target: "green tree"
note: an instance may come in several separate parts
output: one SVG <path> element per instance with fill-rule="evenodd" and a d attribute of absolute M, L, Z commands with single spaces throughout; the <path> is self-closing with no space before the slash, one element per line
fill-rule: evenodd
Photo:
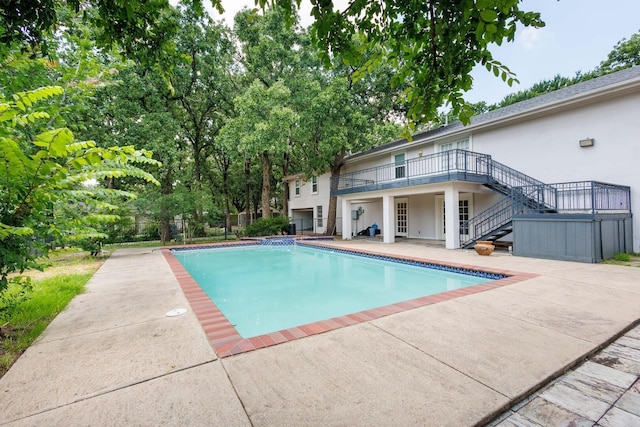
<path fill-rule="evenodd" d="M 411 2 L 395 0 L 372 0 L 352 1 L 344 11 L 335 10 L 333 2 L 329 1 L 312 1 L 312 14 L 315 20 L 311 33 L 323 51 L 325 65 L 330 66 L 332 53 L 341 52 L 345 60 L 366 72 L 382 64 L 392 63 L 397 70 L 393 81 L 397 85 L 409 84 L 404 94 L 408 107 L 409 130 L 416 124 L 437 118 L 437 109 L 448 102 L 453 113 L 466 123 L 473 112 L 463 100 L 463 93 L 472 87 L 470 72 L 478 62 L 509 84 L 517 80 L 508 68 L 494 59 L 489 49 L 490 45 L 514 40 L 517 24 L 539 27 L 543 26 L 539 13 L 520 10 L 519 0 L 431 0 L 420 2 Z M 179 26 L 167 0 L 160 0 L 152 2 L 124 1 L 107 2 L 91 0 L 85 3 L 96 7 L 90 21 L 99 29 L 99 41 L 104 44 L 118 43 L 128 53 L 140 52 L 139 57 L 148 62 L 153 60 L 170 70 L 172 62 L 164 59 L 175 50 L 170 38 Z M 78 10 L 79 0 L 62 0 L 43 2 L 31 0 L 12 0 L 10 9 L 0 17 L 0 28 L 5 29 L 0 38 L 3 43 L 19 42 L 37 45 L 42 39 L 42 34 L 50 31 L 58 24 L 57 8 L 62 7 Z M 278 5 L 283 11 L 292 24 L 301 0 L 254 0 L 261 7 Z M 386 47 L 361 67 L 363 49 L 353 42 L 355 34 L 360 34 L 368 46 Z M 202 12 L 201 1 L 194 0 L 188 4 L 197 14 Z M 221 11 L 221 0 L 211 0 L 211 4 Z"/>
<path fill-rule="evenodd" d="M 192 178 L 181 168 L 187 164 L 188 152 L 177 140 L 181 128 L 174 116 L 172 102 L 166 86 L 160 74 L 152 69 L 132 64 L 118 73 L 118 80 L 111 84 L 100 88 L 95 95 L 94 111 L 82 120 L 86 128 L 82 135 L 88 138 L 100 138 L 103 146 L 115 146 L 131 144 L 154 152 L 154 158 L 163 163 L 162 167 L 158 168 L 155 174 L 160 183 L 159 187 L 151 186 L 140 189 L 140 200 L 136 202 L 136 212 L 160 223 L 160 237 L 163 244 L 171 239 L 171 224 L 175 215 L 183 213 L 174 206 L 173 192 L 175 180 L 183 181 Z"/>
<path fill-rule="evenodd" d="M 345 162 L 345 158 L 352 152 L 360 152 L 389 141 L 398 136 L 402 126 L 372 116 L 368 108 L 358 103 L 356 94 L 352 91 L 344 78 L 334 78 L 326 87 L 320 88 L 309 100 L 309 106 L 305 111 L 301 123 L 304 123 L 304 131 L 308 134 L 303 143 L 304 157 L 303 170 L 309 176 L 319 175 L 329 171 L 332 177 L 338 176 Z M 327 225 L 327 232 L 332 233 L 335 228 L 337 205 L 337 196 L 331 196 L 329 201 Z"/>
<path fill-rule="evenodd" d="M 367 72 L 380 65 L 390 63 L 396 70 L 392 83 L 397 86 L 407 84 L 403 94 L 408 106 L 407 114 L 409 131 L 413 129 L 416 123 L 429 121 L 437 117 L 437 109 L 447 103 L 454 114 L 467 123 L 472 113 L 462 94 L 472 87 L 471 71 L 476 64 L 481 63 L 491 72 L 510 85 L 517 80 L 508 68 L 494 59 L 489 49 L 490 45 L 514 40 L 517 24 L 540 27 L 544 25 L 538 13 L 522 11 L 517 0 L 456 0 L 413 2 L 391 0 L 381 1 L 370 0 L 351 2 L 344 12 L 336 11 L 331 1 L 314 3 L 312 11 L 315 20 L 311 32 L 325 53 L 325 64 L 330 64 L 330 51 L 340 51 L 345 61 L 360 68 L 360 72 Z M 359 66 L 364 51 L 377 46 L 384 46 L 364 64 Z M 289 11 L 292 0 L 260 0 L 260 4 L 277 3 Z M 356 33 L 363 35 L 364 45 L 354 42 Z"/>
<path fill-rule="evenodd" d="M 200 234 L 204 231 L 206 205 L 216 205 L 217 194 L 211 191 L 215 187 L 209 168 L 208 158 L 217 154 L 216 136 L 229 115 L 233 113 L 233 47 L 227 29 L 205 17 L 194 14 L 192 10 L 178 7 L 180 28 L 173 38 L 173 43 L 178 50 L 173 54 L 173 75 L 167 76 L 155 67 L 151 67 L 140 61 L 132 63 L 117 76 L 118 84 L 102 87 L 97 97 L 99 114 L 93 114 L 86 119 L 92 123 L 90 137 L 103 133 L 106 145 L 119 145 L 128 140 L 137 146 L 152 150 L 163 165 L 157 175 L 162 187 L 150 190 L 146 197 L 150 203 L 136 205 L 146 209 L 145 215 L 161 222 L 161 241 L 166 241 L 170 235 L 170 223 L 175 215 L 189 216 L 191 226 L 197 223 L 196 232 Z M 190 197 L 187 204 L 178 205 L 178 199 L 187 199 L 172 193 L 183 188 Z M 184 212 L 184 206 L 190 206 L 194 212 Z M 217 162 L 213 165 L 225 166 Z"/>
<path fill-rule="evenodd" d="M 46 128 L 46 121 L 51 118 L 48 113 L 35 108 L 35 103 L 63 94 L 61 87 L 49 87 L 15 94 L 12 99 L 0 102 L 0 242 L 0 291 L 6 289 L 9 281 L 7 275 L 40 265 L 37 261 L 38 251 L 45 251 L 48 239 L 64 240 L 100 237 L 95 225 L 114 219 L 110 213 L 116 209 L 112 198 L 134 198 L 133 193 L 96 187 L 92 188 L 83 185 L 86 181 L 108 178 L 134 177 L 151 183 L 158 184 L 155 178 L 137 165 L 158 165 L 149 152 L 135 150 L 132 146 L 100 148 L 91 141 L 75 141 L 73 134 L 68 128 Z M 86 215 L 69 215 L 69 204 L 82 210 Z"/>
<path fill-rule="evenodd" d="M 630 67 L 636 65 L 640 65 L 640 33 L 635 33 L 628 39 L 624 38 L 617 43 L 608 55 L 607 59 L 601 62 L 597 70 L 601 74 L 606 74 Z"/>
<path fill-rule="evenodd" d="M 353 75 L 358 68 L 346 65 L 341 57 L 337 56 L 331 69 L 323 70 L 312 63 L 308 66 L 306 78 L 307 86 L 301 92 L 299 108 L 301 117 L 295 138 L 299 141 L 294 156 L 302 160 L 299 165 L 300 170 L 308 176 L 318 176 L 330 170 L 332 177 L 339 175 L 348 153 L 364 151 L 398 137 L 401 129 L 400 120 L 404 115 L 406 106 L 400 102 L 401 87 L 392 87 L 391 81 L 395 71 L 389 64 L 375 68 L 370 72 L 354 80 Z M 326 231 L 330 233 L 336 228 L 337 196 L 330 196 Z M 375 54 L 375 49 L 371 49 L 369 55 Z"/>
<path fill-rule="evenodd" d="M 177 137 L 189 147 L 193 170 L 193 179 L 184 184 L 192 186 L 192 191 L 210 193 L 212 204 L 217 195 L 210 192 L 213 187 L 210 174 L 205 166 L 209 157 L 213 156 L 216 160 L 213 164 L 220 167 L 221 177 L 226 180 L 229 159 L 225 157 L 226 150 L 217 141 L 219 132 L 229 118 L 235 115 L 233 99 L 236 95 L 236 88 L 233 80 L 236 67 L 234 60 L 235 48 L 227 28 L 207 17 L 196 14 L 188 8 L 179 7 L 180 17 L 180 28 L 176 36 L 176 43 L 178 60 L 169 79 L 175 91 L 171 98 L 173 119 L 182 127 Z M 194 219 L 201 224 L 199 228 L 201 230 L 205 219 L 202 208 L 198 206 L 194 214 Z M 228 182 L 224 182 L 222 188 L 224 198 L 228 198 Z M 210 185 L 205 189 L 206 180 Z"/>
<path fill-rule="evenodd" d="M 573 77 L 565 77 L 558 74 L 551 79 L 546 79 L 536 83 L 527 89 L 510 94 L 503 98 L 499 103 L 487 106 L 482 103 L 475 104 L 476 108 L 475 114 L 477 114 L 503 107 L 563 88 L 604 75 L 611 73 L 636 65 L 640 65 L 640 32 L 631 36 L 629 40 L 623 39 L 616 44 L 608 55 L 606 60 L 602 61 L 596 69 L 584 73 L 580 71 L 576 72 Z"/>
<path fill-rule="evenodd" d="M 262 176 L 261 205 L 263 217 L 271 217 L 271 185 L 273 162 L 274 157 L 280 158 L 289 148 L 287 143 L 298 116 L 288 105 L 290 98 L 290 90 L 280 81 L 267 88 L 260 80 L 255 80 L 249 89 L 235 100 L 238 116 L 228 122 L 222 130 L 221 135 L 228 147 L 237 147 L 241 155 L 259 159 L 262 167 Z"/>

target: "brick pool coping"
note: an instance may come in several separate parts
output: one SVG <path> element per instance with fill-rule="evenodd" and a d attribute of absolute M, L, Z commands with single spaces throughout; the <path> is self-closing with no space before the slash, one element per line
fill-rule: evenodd
<path fill-rule="evenodd" d="M 299 326 L 250 338 L 242 338 L 233 326 L 172 253 L 170 247 L 164 247 L 162 252 L 206 334 L 218 357 L 222 358 L 326 332 L 348 326 L 369 321 L 389 315 L 509 285 L 534 278 L 537 274 L 487 268 L 464 264 L 459 264 L 415 257 L 392 255 L 381 252 L 348 249 L 348 251 L 372 255 L 381 255 L 394 258 L 503 275 L 508 277 L 481 284 L 414 299 Z M 209 247 L 255 245 L 255 242 L 239 242 L 232 243 L 184 246 L 179 247 L 183 249 L 193 249 Z M 306 240 L 305 245 L 334 249 L 340 249 L 333 246 Z"/>

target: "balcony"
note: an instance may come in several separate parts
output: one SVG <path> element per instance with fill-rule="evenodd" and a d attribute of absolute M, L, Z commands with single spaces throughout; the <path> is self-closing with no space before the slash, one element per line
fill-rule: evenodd
<path fill-rule="evenodd" d="M 443 152 L 406 160 L 400 163 L 392 163 L 339 175 L 331 178 L 331 195 L 339 195 L 427 184 L 450 181 L 468 181 L 486 184 L 492 182 L 492 156 L 458 149 Z"/>

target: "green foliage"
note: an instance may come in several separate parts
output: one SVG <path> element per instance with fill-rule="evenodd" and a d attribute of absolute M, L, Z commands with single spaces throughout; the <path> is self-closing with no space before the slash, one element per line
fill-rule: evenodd
<path fill-rule="evenodd" d="M 67 128 L 47 128 L 46 121 L 50 116 L 46 111 L 36 110 L 36 103 L 63 94 L 61 87 L 45 87 L 39 89 L 16 93 L 7 101 L 0 101 L 0 249 L 0 293 L 7 287 L 9 274 L 38 266 L 37 256 L 47 251 L 47 243 L 53 240 L 64 241 L 94 238 L 102 236 L 96 229 L 96 225 L 116 218 L 110 212 L 115 206 L 108 198 L 135 198 L 133 193 L 96 187 L 92 189 L 83 184 L 89 181 L 133 177 L 149 183 L 158 184 L 158 180 L 138 166 L 158 166 L 159 162 L 151 159 L 152 152 L 135 150 L 133 146 L 101 148 L 91 141 L 75 141 L 73 133 Z"/>
<path fill-rule="evenodd" d="M 631 255 L 627 253 L 618 253 L 614 255 L 613 259 L 617 261 L 626 262 L 632 261 L 631 260 Z"/>
<path fill-rule="evenodd" d="M 51 278 L 33 281 L 33 286 L 28 298 L 17 302 L 4 312 L 4 317 L 0 317 L 0 377 L 8 370 L 13 362 L 31 345 L 58 313 L 62 311 L 73 297 L 82 292 L 84 286 L 93 274 L 71 274 L 55 276 Z"/>
<path fill-rule="evenodd" d="M 85 239 L 81 239 L 76 242 L 76 246 L 80 247 L 83 250 L 89 252 L 91 256 L 96 256 L 100 253 L 101 249 L 101 241 L 95 238 L 87 238 Z"/>
<path fill-rule="evenodd" d="M 608 55 L 607 59 L 600 63 L 597 71 L 601 74 L 606 74 L 624 69 L 636 65 L 640 65 L 640 33 L 634 33 L 628 40 L 624 38 L 615 45 L 613 49 Z"/>
<path fill-rule="evenodd" d="M 447 102 L 463 122 L 467 122 L 472 113 L 461 95 L 472 87 L 470 72 L 475 64 L 481 63 L 497 77 L 510 84 L 517 80 L 509 68 L 494 59 L 489 50 L 489 45 L 512 41 L 518 24 L 540 27 L 544 25 L 538 13 L 521 11 L 518 0 L 457 0 L 414 2 L 363 0 L 351 2 L 345 11 L 334 10 L 333 1 L 312 1 L 312 34 L 320 47 L 325 65 L 330 66 L 333 53 L 340 52 L 345 63 L 359 68 L 361 73 L 367 73 L 384 64 L 392 64 L 398 69 L 393 78 L 396 86 L 408 85 L 403 94 L 408 106 L 409 130 L 416 124 L 437 118 L 437 108 Z M 82 3 L 83 17 L 97 29 L 96 38 L 101 46 L 117 45 L 130 57 L 134 57 L 143 64 L 159 64 L 164 76 L 169 77 L 177 56 L 173 36 L 182 26 L 168 0 L 113 2 L 91 0 Z M 40 2 L 21 0 L 0 16 L 0 27 L 5 29 L 0 35 L 0 42 L 7 44 L 17 42 L 33 46 L 44 46 L 45 36 L 58 26 L 60 9 L 79 11 L 79 0 Z M 282 11 L 283 22 L 293 27 L 300 0 L 255 0 L 260 7 L 275 6 Z M 355 35 L 366 41 L 364 48 L 377 45 L 386 47 L 362 64 L 363 45 L 354 44 Z M 201 0 L 185 1 L 194 16 L 203 16 Z M 221 11 L 221 0 L 211 0 L 212 5 Z M 251 74 L 269 84 L 275 82 L 264 79 L 265 75 Z M 254 38 L 265 39 L 261 34 L 252 33 Z"/>
<path fill-rule="evenodd" d="M 476 110 L 474 114 L 480 113 L 500 108 L 576 84 L 582 82 L 640 64 L 640 33 L 636 33 L 628 39 L 623 39 L 617 43 L 609 54 L 606 60 L 601 62 L 597 68 L 591 71 L 585 73 L 578 71 L 574 77 L 566 77 L 558 75 L 551 79 L 542 80 L 527 89 L 510 94 L 503 98 L 499 103 L 487 106 L 483 103 L 475 104 Z M 483 107 L 479 111 L 478 107 Z"/>
<path fill-rule="evenodd" d="M 244 231 L 245 235 L 252 237 L 261 236 L 269 236 L 278 235 L 288 232 L 289 220 L 286 216 L 279 216 L 277 217 L 261 218 L 246 226 Z"/>
<path fill-rule="evenodd" d="M 148 223 L 144 228 L 142 233 L 146 241 L 147 240 L 159 240 L 160 238 L 160 228 L 158 223 L 155 223 L 151 222 L 153 223 Z"/>
<path fill-rule="evenodd" d="M 342 13 L 334 11 L 332 2 L 316 2 L 312 10 L 315 21 L 312 28 L 312 33 L 323 48 L 326 66 L 330 63 L 330 51 L 341 52 L 346 63 L 359 67 L 361 74 L 369 72 L 382 64 L 391 64 L 397 70 L 393 77 L 394 86 L 408 85 L 402 94 L 408 106 L 409 131 L 413 130 L 416 123 L 425 122 L 436 119 L 439 106 L 448 104 L 453 112 L 463 123 L 467 123 L 472 113 L 463 98 L 463 93 L 472 87 L 471 71 L 478 62 L 509 85 L 517 80 L 508 67 L 495 60 L 489 50 L 490 44 L 514 40 L 517 25 L 540 27 L 544 25 L 538 13 L 522 11 L 517 0 L 456 0 L 419 2 L 375 1 L 353 1 L 349 8 Z M 386 47 L 370 58 L 364 65 L 360 65 L 362 50 L 354 42 L 354 35 L 361 33 L 368 47 L 378 45 Z M 284 3 L 276 0 L 269 3 Z"/>
<path fill-rule="evenodd" d="M 574 77 L 570 78 L 557 75 L 552 79 L 548 80 L 543 80 L 535 84 L 531 87 L 525 90 L 516 92 L 508 95 L 496 105 L 492 105 L 487 108 L 490 110 L 500 108 L 519 102 L 560 89 L 585 81 L 598 77 L 598 72 L 580 73 L 579 71 Z"/>
<path fill-rule="evenodd" d="M 282 81 L 278 81 L 268 88 L 261 81 L 255 80 L 246 92 L 234 100 L 239 113 L 237 117 L 228 121 L 226 125 L 222 128 L 220 138 L 230 150 L 236 150 L 240 154 L 250 158 L 259 159 L 261 163 L 263 172 L 262 183 L 262 207 L 263 215 L 269 216 L 271 211 L 271 183 L 273 159 L 281 157 L 291 149 L 288 142 L 298 117 L 295 111 L 289 107 L 291 92 Z"/>
<path fill-rule="evenodd" d="M 4 291 L 0 291 L 0 327 L 3 322 L 7 320 L 8 316 L 14 311 L 16 307 L 28 299 L 29 294 L 33 288 L 31 279 L 28 277 L 15 276 L 8 279 L 7 287 Z"/>

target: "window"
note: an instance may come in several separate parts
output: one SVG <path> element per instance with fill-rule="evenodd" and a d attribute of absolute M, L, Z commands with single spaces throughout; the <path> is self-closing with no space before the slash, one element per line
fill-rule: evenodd
<path fill-rule="evenodd" d="M 453 170 L 458 169 L 458 165 L 462 166 L 464 165 L 464 161 L 462 153 L 456 152 L 452 152 L 441 156 L 441 167 L 443 171 L 449 170 Z M 454 150 L 457 149 L 470 151 L 470 142 L 468 138 L 456 141 L 442 144 L 438 145 L 438 150 L 440 153 L 444 153 L 450 150 Z"/>
<path fill-rule="evenodd" d="M 299 196 L 300 194 L 300 182 L 301 181 L 297 180 L 295 182 L 295 196 Z"/>
<path fill-rule="evenodd" d="M 454 149 L 469 150 L 470 150 L 470 142 L 468 137 L 464 139 L 452 142 L 441 144 L 438 147 L 438 152 L 442 152 Z"/>
<path fill-rule="evenodd" d="M 397 179 L 406 177 L 405 176 L 405 155 L 406 154 L 402 153 L 394 156 L 395 170 L 395 178 Z"/>
<path fill-rule="evenodd" d="M 317 177 L 313 177 L 311 181 L 312 185 L 312 189 L 311 190 L 312 194 L 314 194 L 318 192 L 318 188 Z"/>
<path fill-rule="evenodd" d="M 317 227 L 323 227 L 323 209 L 322 205 L 318 205 L 316 208 L 317 223 Z"/>

